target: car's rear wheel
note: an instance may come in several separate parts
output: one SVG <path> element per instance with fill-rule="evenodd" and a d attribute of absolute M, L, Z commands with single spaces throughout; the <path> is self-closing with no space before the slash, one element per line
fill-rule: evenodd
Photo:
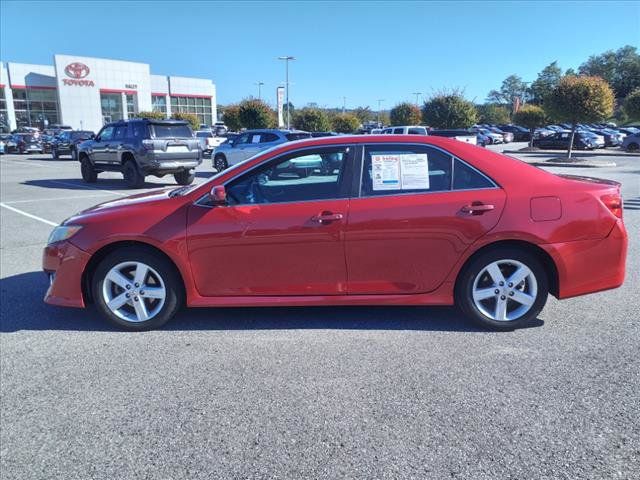
<path fill-rule="evenodd" d="M 81 174 L 84 181 L 88 183 L 95 183 L 97 180 L 97 172 L 92 164 L 88 158 L 84 157 L 81 161 Z"/>
<path fill-rule="evenodd" d="M 225 156 L 220 154 L 215 156 L 214 161 L 214 168 L 219 172 L 223 171 L 224 170 L 228 167 L 228 164 Z"/>
<path fill-rule="evenodd" d="M 535 319 L 545 305 L 548 294 L 548 277 L 541 263 L 536 256 L 528 252 L 512 248 L 503 248 L 488 251 L 479 255 L 470 262 L 459 277 L 456 287 L 456 303 L 469 318 L 482 327 L 499 330 L 508 330 L 525 326 Z"/>
<path fill-rule="evenodd" d="M 140 188 L 144 186 L 145 181 L 145 177 L 140 170 L 137 165 L 135 161 L 131 160 L 127 160 L 124 164 L 123 169 L 123 177 L 125 182 L 129 188 Z"/>
<path fill-rule="evenodd" d="M 185 170 L 181 171 L 181 172 L 174 174 L 174 177 L 177 183 L 181 185 L 190 185 L 195 179 L 195 171 Z"/>
<path fill-rule="evenodd" d="M 180 278 L 173 265 L 160 255 L 142 247 L 128 247 L 111 253 L 100 262 L 92 279 L 92 292 L 97 308 L 104 317 L 116 326 L 132 330 L 147 330 L 162 326 L 176 314 L 183 302 L 182 284 Z"/>
<path fill-rule="evenodd" d="M 627 151 L 631 152 L 635 152 L 639 150 L 640 149 L 640 145 L 632 142 L 627 147 Z"/>

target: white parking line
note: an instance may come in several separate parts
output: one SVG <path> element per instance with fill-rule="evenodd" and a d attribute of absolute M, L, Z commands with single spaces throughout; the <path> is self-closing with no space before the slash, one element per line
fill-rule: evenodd
<path fill-rule="evenodd" d="M 60 225 L 57 223 L 55 223 L 37 216 L 28 213 L 0 202 L 0 207 L 1 207 L 5 208 L 14 212 L 30 218 L 41 222 L 54 227 Z"/>
<path fill-rule="evenodd" d="M 32 203 L 41 202 L 49 202 L 59 200 L 66 200 L 79 199 L 90 198 L 103 197 L 107 195 L 106 191 L 105 193 L 102 193 L 87 195 L 70 196 L 62 197 L 36 198 L 32 199 L 18 200 L 6 201 L 2 203 L 6 204 Z M 108 193 L 111 194 L 111 192 Z"/>

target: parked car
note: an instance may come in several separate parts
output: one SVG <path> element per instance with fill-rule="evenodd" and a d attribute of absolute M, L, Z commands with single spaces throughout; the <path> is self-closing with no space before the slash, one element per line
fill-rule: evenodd
<path fill-rule="evenodd" d="M 50 304 L 74 307 L 94 305 L 103 317 L 122 328 L 137 330 L 157 328 L 173 318 L 182 305 L 206 307 L 226 306 L 391 305 L 458 305 L 468 318 L 487 328 L 510 329 L 525 326 L 539 315 L 550 293 L 560 299 L 618 287 L 624 282 L 627 241 L 619 183 L 586 177 L 556 175 L 515 159 L 451 139 L 432 136 L 398 137 L 380 135 L 327 137 L 282 144 L 194 186 L 153 191 L 105 203 L 71 217 L 52 231 L 43 256 L 43 267 L 50 280 L 44 300 Z M 283 164 L 330 154 L 335 157 L 333 172 L 312 171 L 308 176 L 272 175 Z"/>
<path fill-rule="evenodd" d="M 596 148 L 604 148 L 605 146 L 605 140 L 603 136 L 595 133 L 591 131 L 584 129 L 580 129 L 575 133 L 579 133 L 581 136 L 586 137 L 590 137 L 597 146 Z"/>
<path fill-rule="evenodd" d="M 516 125 L 507 125 L 503 124 L 497 126 L 501 131 L 505 132 L 509 132 L 513 134 L 513 141 L 518 142 L 531 141 L 531 134 L 529 130 L 523 127 Z"/>
<path fill-rule="evenodd" d="M 571 132 L 567 131 L 561 131 L 547 137 L 534 138 L 532 146 L 545 149 L 568 149 L 571 136 Z M 574 137 L 573 148 L 589 150 L 599 148 L 599 146 L 591 135 L 586 135 L 582 132 L 576 132 Z"/>
<path fill-rule="evenodd" d="M 53 136 L 46 133 L 43 133 L 40 138 L 41 141 L 43 146 L 43 152 L 46 153 L 51 153 L 52 145 L 56 138 Z"/>
<path fill-rule="evenodd" d="M 237 137 L 218 146 L 214 151 L 212 164 L 215 169 L 220 172 L 231 166 L 243 161 L 253 156 L 262 151 L 286 142 L 303 139 L 312 137 L 309 132 L 294 130 L 286 130 L 266 129 L 264 130 L 251 130 L 241 133 Z"/>
<path fill-rule="evenodd" d="M 483 134 L 478 131 L 477 133 L 476 131 L 476 145 L 484 147 L 487 145 L 491 144 L 491 138 Z"/>
<path fill-rule="evenodd" d="M 504 142 L 504 138 L 502 134 L 495 133 L 487 128 L 481 127 L 473 127 L 469 130 L 475 133 L 479 133 L 488 138 L 488 144 L 499 144 Z"/>
<path fill-rule="evenodd" d="M 221 121 L 216 121 L 213 127 L 213 130 L 216 136 L 222 136 L 227 133 L 228 133 L 228 127 Z"/>
<path fill-rule="evenodd" d="M 210 157 L 215 149 L 227 139 L 221 136 L 216 136 L 212 130 L 202 130 L 195 132 L 195 137 L 197 138 L 203 152 L 204 157 Z"/>
<path fill-rule="evenodd" d="M 468 130 L 462 129 L 432 129 L 429 131 L 429 135 L 445 137 L 452 138 L 465 143 L 476 144 L 477 140 L 476 134 Z"/>
<path fill-rule="evenodd" d="M 637 133 L 626 136 L 621 145 L 624 150 L 631 152 L 638 152 L 640 149 L 640 133 Z"/>
<path fill-rule="evenodd" d="M 1 138 L 0 140 L 0 154 L 5 154 L 6 145 L 4 141 Z"/>
<path fill-rule="evenodd" d="M 51 153 L 53 158 L 57 159 L 61 156 L 66 155 L 70 155 L 73 160 L 78 160 L 78 145 L 87 140 L 95 138 L 95 133 L 91 131 L 77 130 L 78 131 L 64 130 L 56 137 L 54 142 L 51 145 Z"/>
<path fill-rule="evenodd" d="M 5 153 L 9 154 L 10 153 L 15 153 L 17 150 L 17 143 L 14 137 L 14 135 L 10 134 L 0 134 L 0 141 L 4 142 L 5 148 Z"/>
<path fill-rule="evenodd" d="M 30 153 L 43 153 L 43 146 L 39 138 L 34 135 L 30 133 L 18 133 L 13 136 L 14 140 L 16 144 L 16 148 L 17 152 L 21 154 Z"/>
<path fill-rule="evenodd" d="M 591 128 L 588 130 L 594 133 L 603 137 L 604 141 L 604 146 L 609 147 L 616 147 L 621 145 L 625 135 L 617 131 L 606 128 Z"/>
<path fill-rule="evenodd" d="M 382 134 L 401 134 L 408 135 L 406 134 L 413 135 L 429 135 L 427 128 L 423 126 L 395 126 L 386 128 L 381 131 Z"/>
<path fill-rule="evenodd" d="M 78 158 L 81 165 L 82 178 L 89 183 L 96 182 L 99 173 L 105 171 L 121 171 L 128 187 L 137 188 L 143 186 L 146 174 L 161 177 L 171 173 L 179 185 L 190 185 L 195 178 L 195 169 L 202 161 L 202 155 L 199 144 L 187 122 L 178 120 L 133 119 L 107 124 L 94 139 L 88 140 L 77 145 Z"/>

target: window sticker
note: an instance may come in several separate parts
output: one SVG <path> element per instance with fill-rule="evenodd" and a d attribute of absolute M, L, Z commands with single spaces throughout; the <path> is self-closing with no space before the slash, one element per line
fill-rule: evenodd
<path fill-rule="evenodd" d="M 260 143 L 260 135 L 253 135 L 252 138 L 252 143 Z"/>
<path fill-rule="evenodd" d="M 423 153 L 419 154 L 406 154 L 372 155 L 372 187 L 374 191 L 389 190 L 405 190 L 426 189 L 430 189 L 429 178 L 428 155 Z"/>
<path fill-rule="evenodd" d="M 372 186 L 374 191 L 385 190 L 395 190 L 400 188 L 400 155 L 372 155 Z"/>

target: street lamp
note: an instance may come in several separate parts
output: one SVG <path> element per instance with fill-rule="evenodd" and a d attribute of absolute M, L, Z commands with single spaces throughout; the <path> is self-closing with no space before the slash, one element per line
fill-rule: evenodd
<path fill-rule="evenodd" d="M 380 119 L 381 119 L 380 115 L 381 107 L 382 102 L 386 101 L 383 99 L 379 99 L 377 100 L 378 104 L 377 119 L 377 120 L 380 125 Z"/>
<path fill-rule="evenodd" d="M 422 92 L 413 92 L 413 95 L 416 95 L 416 106 L 420 105 L 419 104 L 419 96 L 422 95 Z"/>
<path fill-rule="evenodd" d="M 265 83 L 260 81 L 255 83 L 258 87 L 258 99 L 261 100 L 261 86 L 265 85 L 264 84 Z"/>
<path fill-rule="evenodd" d="M 342 97 L 343 101 L 342 112 L 344 115 L 346 108 L 346 97 L 344 96 Z"/>
<path fill-rule="evenodd" d="M 277 59 L 285 61 L 286 77 L 285 83 L 286 85 L 286 93 L 287 115 L 287 129 L 290 129 L 290 114 L 289 91 L 289 69 L 288 65 L 290 60 L 295 60 L 295 57 L 291 56 L 281 56 Z"/>

